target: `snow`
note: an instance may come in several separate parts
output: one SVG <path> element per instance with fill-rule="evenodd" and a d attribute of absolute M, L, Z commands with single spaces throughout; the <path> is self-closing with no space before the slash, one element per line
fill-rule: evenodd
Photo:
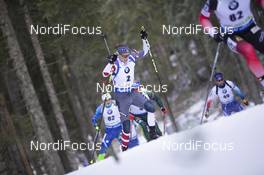
<path fill-rule="evenodd" d="M 183 130 L 190 129 L 196 126 L 200 125 L 202 113 L 204 106 L 204 101 L 202 100 L 200 100 L 190 107 L 180 115 L 177 117 L 176 121 L 181 131 Z M 204 122 L 210 122 L 215 120 L 219 118 L 222 110 L 216 109 L 215 108 L 210 110 L 213 111 L 208 119 L 204 118 L 203 121 Z M 167 117 L 166 123 L 167 121 L 166 128 L 167 132 L 170 133 L 173 131 L 171 122 L 170 122 Z M 163 127 L 163 124 L 161 120 L 159 123 L 160 128 L 162 125 Z"/>
<path fill-rule="evenodd" d="M 225 174 L 232 175 L 264 175 L 264 169 L 263 157 L 264 139 L 262 135 L 264 131 L 263 125 L 264 121 L 263 112 L 264 114 L 264 105 L 259 105 L 228 117 L 222 117 L 218 120 L 207 123 L 182 132 L 164 136 L 154 141 L 140 145 L 140 146 L 119 154 L 120 160 L 119 164 L 110 158 L 74 172 L 68 174 L 71 175 L 85 175 L 89 174 L 96 175 L 124 175 L 147 174 L 151 175 L 172 174 L 187 175 L 208 174 L 221 175 Z M 195 148 L 195 143 L 199 143 L 199 147 Z"/>

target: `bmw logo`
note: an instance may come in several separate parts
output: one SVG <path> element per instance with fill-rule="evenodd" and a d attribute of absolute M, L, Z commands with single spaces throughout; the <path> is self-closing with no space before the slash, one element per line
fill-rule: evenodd
<path fill-rule="evenodd" d="M 107 115 L 108 113 L 109 115 L 113 113 L 112 109 L 110 109 L 107 111 Z"/>
<path fill-rule="evenodd" d="M 239 3 L 235 0 L 234 0 L 230 2 L 229 5 L 229 9 L 231 10 L 235 10 L 239 7 Z"/>
<path fill-rule="evenodd" d="M 124 71 L 125 73 L 129 73 L 130 71 L 129 67 L 126 67 Z"/>

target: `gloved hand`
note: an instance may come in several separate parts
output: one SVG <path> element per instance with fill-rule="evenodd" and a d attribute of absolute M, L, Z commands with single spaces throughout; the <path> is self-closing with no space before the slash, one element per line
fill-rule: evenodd
<path fill-rule="evenodd" d="M 97 120 L 94 118 L 92 118 L 92 123 L 95 128 L 97 125 Z"/>
<path fill-rule="evenodd" d="M 148 35 L 146 31 L 145 30 L 141 30 L 140 33 L 140 35 L 141 39 L 145 39 L 143 40 L 147 39 Z"/>
<path fill-rule="evenodd" d="M 244 105 L 248 106 L 249 104 L 248 100 L 247 99 L 243 99 L 242 102 Z"/>
<path fill-rule="evenodd" d="M 113 64 L 112 63 L 111 72 L 112 73 L 114 73 L 116 69 L 115 65 Z"/>
<path fill-rule="evenodd" d="M 100 130 L 99 126 L 96 125 L 95 127 L 96 131 L 99 131 Z"/>
<path fill-rule="evenodd" d="M 117 59 L 117 55 L 115 54 L 111 54 L 113 55 L 110 55 L 107 57 L 108 61 L 110 64 L 114 64 L 114 63 Z"/>
<path fill-rule="evenodd" d="M 219 33 L 215 34 L 213 38 L 214 38 L 214 39 L 217 43 L 221 42 L 225 42 L 227 40 L 227 36 L 218 32 Z"/>
<path fill-rule="evenodd" d="M 164 116 L 167 112 L 167 109 L 165 107 L 161 107 L 160 109 Z"/>
<path fill-rule="evenodd" d="M 205 115 L 204 115 L 207 119 L 209 116 L 209 110 L 206 110 Z"/>

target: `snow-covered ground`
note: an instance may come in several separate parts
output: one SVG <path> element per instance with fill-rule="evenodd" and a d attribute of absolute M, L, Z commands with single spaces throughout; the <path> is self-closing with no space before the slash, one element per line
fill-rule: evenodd
<path fill-rule="evenodd" d="M 201 100 L 197 102 L 183 112 L 182 111 L 181 115 L 177 116 L 176 123 L 177 123 L 179 128 L 178 129 L 182 131 L 183 130 L 190 129 L 196 126 L 200 125 L 202 113 L 204 105 L 204 101 L 202 100 Z M 219 108 L 214 107 L 214 108 L 210 110 L 212 111 L 209 118 L 207 119 L 206 120 L 204 117 L 203 122 L 210 122 L 215 120 L 219 118 L 221 114 L 221 110 L 219 110 Z M 168 118 L 167 117 L 166 124 L 167 122 L 166 127 L 167 133 L 169 133 L 173 132 L 172 125 Z M 162 128 L 163 122 L 164 121 L 160 121 L 159 124 L 160 128 Z"/>
<path fill-rule="evenodd" d="M 140 146 L 119 154 L 120 160 L 119 164 L 110 158 L 74 172 L 68 175 L 124 175 L 147 174 L 151 175 L 172 174 L 183 175 L 212 174 L 221 175 L 225 174 L 232 175 L 264 175 L 264 169 L 263 157 L 264 139 L 262 135 L 264 132 L 263 122 L 264 124 L 264 105 L 260 105 L 228 117 L 223 117 L 217 120 L 182 132 L 164 136 L 154 141 L 140 145 Z"/>

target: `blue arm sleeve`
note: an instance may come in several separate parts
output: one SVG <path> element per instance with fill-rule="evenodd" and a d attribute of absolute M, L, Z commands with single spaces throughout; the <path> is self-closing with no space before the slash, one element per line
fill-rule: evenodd
<path fill-rule="evenodd" d="M 101 118 L 102 116 L 102 111 L 103 105 L 102 104 L 96 108 L 96 111 L 92 118 L 94 121 L 94 119 L 97 120 Z"/>
<path fill-rule="evenodd" d="M 136 58 L 134 59 L 143 58 L 148 54 L 150 46 L 149 47 L 149 42 L 146 40 L 142 40 L 143 45 L 143 49 L 140 51 L 133 50 L 134 53 L 131 54 Z"/>
<path fill-rule="evenodd" d="M 136 60 L 140 58 L 144 58 L 144 51 L 143 50 L 139 51 L 133 50 L 131 54 Z"/>
<path fill-rule="evenodd" d="M 142 51 L 139 51 L 138 56 L 139 58 L 143 58 L 145 55 L 145 54 L 144 50 L 140 50 Z"/>
<path fill-rule="evenodd" d="M 239 96 L 242 100 L 245 98 L 245 94 L 240 90 L 238 86 L 234 86 L 233 90 L 235 94 L 235 95 Z"/>

